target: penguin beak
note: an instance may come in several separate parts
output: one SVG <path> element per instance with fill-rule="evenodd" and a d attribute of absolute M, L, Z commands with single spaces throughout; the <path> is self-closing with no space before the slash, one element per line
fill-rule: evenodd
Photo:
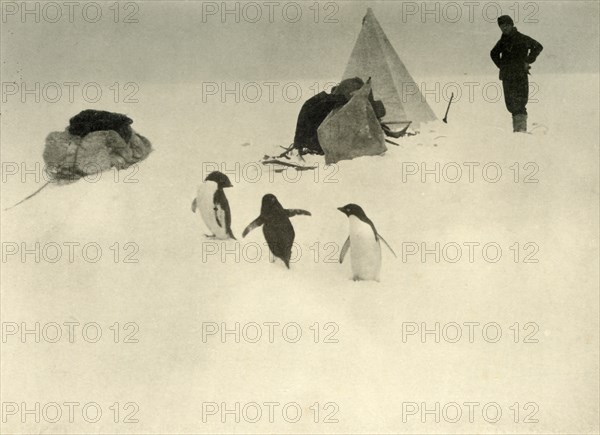
<path fill-rule="evenodd" d="M 233 186 L 229 180 L 226 185 L 225 184 L 224 188 L 229 188 L 233 187 Z"/>
<path fill-rule="evenodd" d="M 337 209 L 343 213 L 347 215 L 347 214 L 343 207 L 338 207 Z"/>

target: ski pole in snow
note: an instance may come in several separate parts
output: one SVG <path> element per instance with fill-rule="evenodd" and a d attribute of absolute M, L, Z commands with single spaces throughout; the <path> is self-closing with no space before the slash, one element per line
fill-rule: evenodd
<path fill-rule="evenodd" d="M 449 101 L 449 102 L 445 115 L 442 122 L 447 123 L 447 117 L 449 110 L 451 104 L 453 99 L 453 92 Z"/>

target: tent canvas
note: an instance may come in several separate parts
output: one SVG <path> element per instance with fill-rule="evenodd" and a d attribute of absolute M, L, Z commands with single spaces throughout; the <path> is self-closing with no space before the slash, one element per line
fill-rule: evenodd
<path fill-rule="evenodd" d="M 372 9 L 368 8 L 367 13 L 363 20 L 362 28 L 352 52 L 342 79 L 354 77 L 359 77 L 366 81 L 370 76 L 375 99 L 383 101 L 386 109 L 386 114 L 382 122 L 412 121 L 412 125 L 417 127 L 422 123 L 433 121 L 437 119 L 433 111 L 423 97 L 417 85 L 394 49 L 374 15 Z"/>

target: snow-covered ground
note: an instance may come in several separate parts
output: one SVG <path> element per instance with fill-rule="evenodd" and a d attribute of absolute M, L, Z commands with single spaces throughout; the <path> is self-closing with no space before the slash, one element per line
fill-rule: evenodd
<path fill-rule="evenodd" d="M 23 263 L 17 253 L 2 260 L 2 318 L 5 323 L 98 322 L 104 335 L 98 343 L 87 343 L 79 333 L 72 344 L 64 337 L 57 343 L 22 343 L 13 335 L 2 342 L 2 402 L 98 402 L 104 413 L 99 423 L 86 423 L 78 413 L 74 423 L 19 422 L 18 414 L 3 424 L 5 433 L 586 433 L 597 431 L 598 339 L 598 75 L 532 75 L 538 85 L 537 102 L 528 104 L 531 135 L 515 135 L 503 102 L 486 102 L 479 87 L 470 103 L 466 95 L 450 109 L 449 122 L 425 125 L 419 135 L 396 140 L 384 156 L 360 158 L 326 167 L 317 157 L 318 172 L 273 174 L 256 162 L 265 154 L 276 154 L 291 142 L 301 101 L 292 104 L 282 99 L 220 103 L 218 96 L 203 102 L 199 86 L 140 85 L 139 104 L 106 104 L 100 108 L 129 114 L 135 129 L 151 140 L 156 150 L 135 170 L 104 174 L 99 181 L 52 187 L 2 216 L 2 242 L 47 249 L 38 264 L 30 253 Z M 2 162 L 40 162 L 45 135 L 66 126 L 70 117 L 86 107 L 60 103 L 5 107 L 2 137 Z M 398 255 L 396 259 L 384 248 L 381 282 L 352 282 L 349 261 L 338 264 L 339 249 L 348 235 L 348 219 L 335 208 L 350 202 L 359 203 Z M 313 215 L 293 217 L 297 247 L 291 270 L 270 261 L 260 229 L 241 239 L 242 230 L 259 214 L 261 197 L 268 192 L 276 195 L 285 208 L 307 208 Z M 197 186 L 212 168 L 224 168 L 235 186 L 227 190 L 237 241 L 218 242 L 204 238 L 206 228 L 190 208 Z M 271 424 L 266 405 L 259 423 L 221 421 L 221 413 L 202 417 L 204 402 L 233 404 L 280 402 Z M 264 325 L 259 343 L 202 335 L 208 322 Z M 454 410 L 436 424 L 431 414 L 423 424 L 420 413 L 403 417 L 403 402 L 425 403 L 428 409 L 454 401 L 462 405 L 461 423 L 450 423 Z M 408 324 L 461 324 L 463 336 L 457 344 L 418 335 L 403 337 Z M 30 174 L 23 184 L 17 174 L 3 182 L 2 208 L 8 207 L 40 186 Z M 298 323 L 303 333 L 297 344 L 285 341 L 278 326 L 271 344 L 264 322 Z M 134 408 L 123 409 L 125 402 L 137 402 L 139 423 L 114 423 L 110 404 L 120 402 L 121 420 Z M 431 250 L 437 242 L 447 247 L 437 264 L 433 254 L 402 256 L 424 241 Z M 299 403 L 304 414 L 296 424 L 284 421 L 280 410 L 287 402 Z M 502 326 L 502 336 L 496 344 L 485 341 L 481 327 L 492 321 Z M 487 423 L 480 411 L 490 401 L 499 404 L 503 414 L 497 423 Z M 102 248 L 102 258 L 95 263 L 84 260 L 81 245 L 94 242 Z M 500 245 L 503 256 L 495 263 L 485 260 L 480 247 L 488 243 Z M 445 78 L 443 83 L 496 83 L 496 77 Z M 410 174 L 423 163 L 430 170 L 440 164 L 440 180 Z M 139 324 L 138 343 L 123 343 L 126 322 Z M 442 98 L 430 104 L 441 119 L 448 103 Z M 465 322 L 480 322 L 471 344 Z M 67 242 L 79 243 L 72 264 L 68 259 Z M 55 243 L 63 247 L 61 260 L 50 263 Z M 465 402 L 479 402 L 471 424 Z M 114 343 L 111 325 L 120 322 L 120 343 Z M 454 244 L 461 246 L 463 258 L 452 264 Z M 477 242 L 472 263 L 468 260 L 467 242 Z M 536 409 L 537 424 L 522 421 Z M 537 247 L 535 264 L 523 261 Z M 539 343 L 523 343 L 531 331 Z M 335 410 L 336 423 L 322 422 Z M 338 342 L 324 343 L 331 330 Z M 492 182 L 497 167 L 503 171 L 497 182 Z M 315 321 L 321 331 L 316 344 L 314 335 Z M 138 263 L 123 262 L 129 252 Z M 515 243 L 519 243 L 519 260 L 515 263 Z M 315 424 L 314 402 L 321 410 Z M 306 93 L 312 85 L 308 82 L 299 84 Z M 514 323 L 521 332 L 515 344 Z M 510 408 L 518 401 L 519 417 Z"/>

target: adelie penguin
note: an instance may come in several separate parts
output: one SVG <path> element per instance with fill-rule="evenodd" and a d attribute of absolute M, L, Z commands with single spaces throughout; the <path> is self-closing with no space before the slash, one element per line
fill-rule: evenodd
<path fill-rule="evenodd" d="M 209 237 L 215 237 L 219 239 L 235 239 L 231 229 L 231 213 L 228 201 L 223 189 L 233 187 L 228 177 L 224 174 L 218 171 L 214 171 L 205 178 L 204 183 L 199 186 L 197 190 L 197 197 L 193 200 L 192 209 L 194 213 L 199 209 L 202 219 L 213 235 L 206 235 Z"/>
<path fill-rule="evenodd" d="M 243 238 L 252 230 L 262 225 L 263 227 L 263 233 L 268 246 L 273 255 L 283 261 L 288 269 L 291 256 L 291 251 L 295 236 L 294 229 L 289 218 L 298 215 L 304 215 L 311 216 L 310 212 L 299 209 L 284 209 L 276 197 L 272 194 L 267 194 L 262 197 L 262 202 L 260 216 L 247 226 L 243 233 Z"/>
<path fill-rule="evenodd" d="M 381 265 L 381 251 L 380 240 L 384 242 L 395 257 L 396 255 L 389 245 L 377 231 L 373 223 L 366 215 L 362 208 L 355 204 L 348 204 L 337 209 L 348 216 L 350 226 L 349 235 L 342 248 L 340 255 L 340 263 L 342 263 L 347 252 L 351 248 L 351 266 L 354 280 L 372 280 L 379 281 Z"/>

